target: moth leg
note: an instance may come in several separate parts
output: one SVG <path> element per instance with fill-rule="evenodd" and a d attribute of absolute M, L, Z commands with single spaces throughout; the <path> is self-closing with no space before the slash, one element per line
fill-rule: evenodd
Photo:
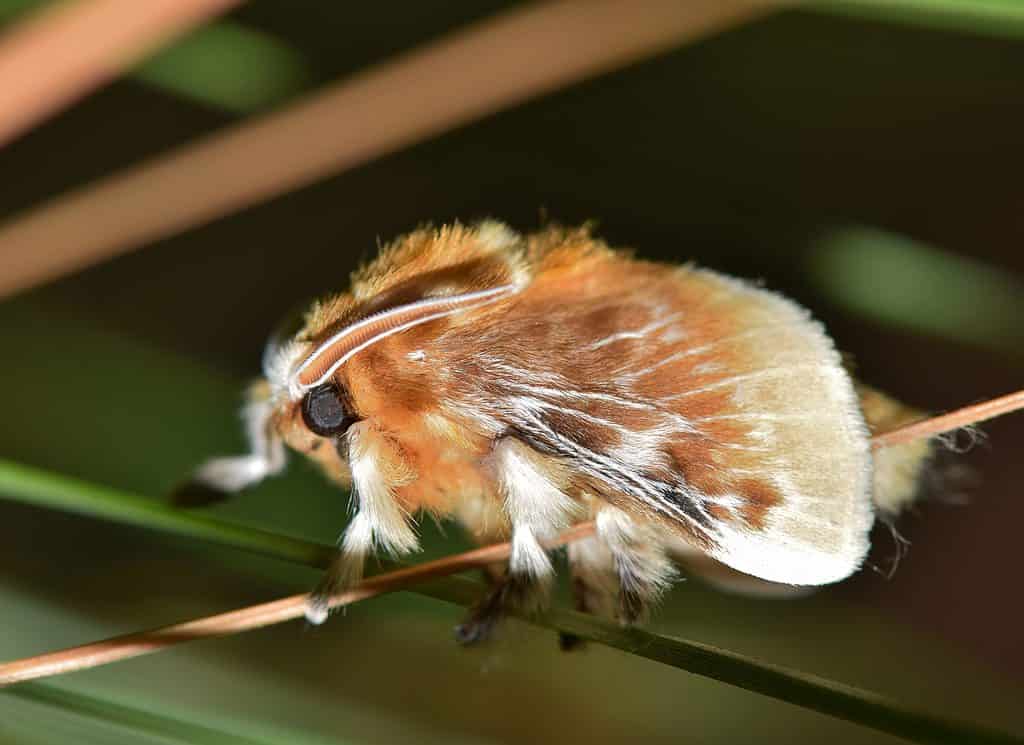
<path fill-rule="evenodd" d="M 539 581 L 534 578 L 513 574 L 509 572 L 498 579 L 455 629 L 455 638 L 458 643 L 468 646 L 488 641 L 498 626 L 511 611 L 530 613 L 538 612 L 543 606 L 551 583 Z"/>
<path fill-rule="evenodd" d="M 515 598 L 509 597 L 518 591 L 509 576 L 508 562 L 485 565 L 481 570 L 489 590 L 468 615 L 464 622 L 455 628 L 455 639 L 463 644 L 470 644 L 487 639 L 500 619 L 504 608 L 515 604 Z M 456 517 L 469 533 L 475 542 L 481 545 L 487 545 L 507 540 L 511 529 L 511 525 L 500 498 L 482 495 L 474 499 L 462 500 L 456 513 Z"/>
<path fill-rule="evenodd" d="M 418 549 L 418 539 L 407 514 L 395 499 L 394 489 L 410 480 L 410 475 L 401 458 L 385 437 L 365 421 L 350 426 L 347 432 L 349 460 L 352 476 L 352 492 L 358 507 L 340 542 L 340 550 L 307 602 L 306 617 L 310 623 L 319 624 L 327 619 L 331 596 L 358 583 L 362 578 L 365 561 L 377 545 L 393 555 L 405 554 Z"/>
<path fill-rule="evenodd" d="M 607 618 L 615 618 L 618 604 L 619 584 L 614 558 L 608 545 L 600 536 L 595 535 L 569 543 L 567 547 L 568 562 L 572 578 L 572 589 L 574 606 L 577 611 Z M 563 632 L 559 634 L 559 646 L 566 652 L 582 646 L 583 640 L 575 635 Z"/>
<path fill-rule="evenodd" d="M 518 440 L 510 437 L 498 441 L 491 455 L 490 464 L 504 501 L 505 510 L 512 527 L 512 547 L 508 571 L 470 612 L 465 622 L 455 629 L 459 643 L 470 644 L 486 640 L 509 610 L 525 613 L 535 613 L 546 605 L 554 575 L 553 565 L 541 541 L 553 537 L 568 525 L 579 508 L 578 504 L 563 492 L 566 476 L 558 463 L 540 455 Z"/>
<path fill-rule="evenodd" d="M 608 506 L 599 511 L 596 519 L 597 533 L 596 538 L 605 544 L 611 557 L 618 584 L 617 600 L 614 610 L 614 617 L 624 625 L 632 625 L 645 619 L 653 607 L 676 578 L 677 572 L 674 564 L 668 555 L 664 536 L 657 526 L 643 522 L 621 510 Z"/>
<path fill-rule="evenodd" d="M 500 498 L 494 495 L 482 494 L 460 500 L 455 509 L 454 516 L 475 543 L 482 546 L 508 541 L 511 528 L 508 518 L 503 508 Z M 507 571 L 507 562 L 498 562 L 482 567 L 481 571 L 486 582 L 493 587 L 504 578 Z"/>
<path fill-rule="evenodd" d="M 674 566 L 668 555 L 663 541 L 657 530 L 640 522 L 618 509 L 606 505 L 597 514 L 597 531 L 595 535 L 572 543 L 567 547 L 575 608 L 579 611 L 618 621 L 624 625 L 631 625 L 644 619 L 676 574 Z M 574 635 L 560 634 L 560 645 L 563 650 L 577 649 L 583 641 Z"/>
<path fill-rule="evenodd" d="M 183 507 L 199 507 L 226 500 L 233 494 L 281 472 L 286 464 L 285 447 L 273 421 L 274 405 L 269 384 L 263 379 L 249 386 L 242 415 L 250 451 L 249 455 L 212 458 L 197 469 L 189 481 L 174 489 L 170 497 L 171 503 Z"/>

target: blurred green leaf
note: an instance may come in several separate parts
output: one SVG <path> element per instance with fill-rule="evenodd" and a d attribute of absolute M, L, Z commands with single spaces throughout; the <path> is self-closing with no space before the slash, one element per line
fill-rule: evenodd
<path fill-rule="evenodd" d="M 300 53 L 267 34 L 232 21 L 224 20 L 196 30 L 142 63 L 133 72 L 135 77 L 158 88 L 239 114 L 266 108 L 281 102 L 306 87 L 311 76 Z"/>
<path fill-rule="evenodd" d="M 141 736 L 153 736 L 161 740 L 198 745 L 266 745 L 271 741 L 246 736 L 208 727 L 97 697 L 49 685 L 37 683 L 26 683 L 3 690 L 2 694 L 51 707 L 56 707 L 79 716 L 98 720 L 105 724 L 113 724 L 129 731 L 136 743 Z M 290 737 L 288 742 L 299 742 Z"/>
<path fill-rule="evenodd" d="M 1017 38 L 1024 37 L 1024 4 L 1019 0 L 814 0 L 813 7 L 817 10 L 873 19 L 926 26 L 956 32 L 972 32 L 1002 37 Z"/>
<path fill-rule="evenodd" d="M 15 19 L 20 15 L 37 6 L 40 4 L 40 0 L 0 0 L 0 22 L 5 23 Z"/>
<path fill-rule="evenodd" d="M 533 622 L 720 681 L 870 727 L 926 743 L 1020 743 L 1020 738 L 968 724 L 953 722 L 914 711 L 878 695 L 809 674 L 760 661 L 699 642 L 677 639 L 637 629 L 624 629 L 596 616 L 556 609 Z M 0 495 L 30 504 L 56 508 L 138 526 L 190 536 L 309 565 L 323 566 L 329 548 L 313 543 L 218 521 L 202 515 L 177 510 L 141 497 L 63 477 L 7 461 L 0 461 Z M 457 577 L 447 577 L 410 587 L 410 591 L 463 606 L 473 605 L 484 590 L 480 583 Z"/>
<path fill-rule="evenodd" d="M 219 520 L 199 512 L 176 509 L 162 502 L 3 460 L 0 460 L 0 493 L 27 503 L 214 542 L 259 553 L 288 561 L 325 567 L 334 549 L 307 541 Z"/>
<path fill-rule="evenodd" d="M 1019 323 L 1024 284 L 1012 276 L 974 260 L 939 250 L 908 238 L 873 228 L 854 226 L 835 230 L 821 236 L 806 255 L 809 269 L 818 287 L 834 302 L 849 311 L 885 324 L 1020 356 L 1024 350 L 1024 327 Z"/>
<path fill-rule="evenodd" d="M 159 89 L 213 107 L 238 114 L 250 113 L 277 105 L 306 87 L 311 77 L 306 60 L 298 51 L 266 33 L 225 18 L 199 28 L 176 40 L 141 63 L 127 75 Z M 0 0 L 0 23 L 18 22 L 24 14 L 49 2 L 38 0 Z"/>

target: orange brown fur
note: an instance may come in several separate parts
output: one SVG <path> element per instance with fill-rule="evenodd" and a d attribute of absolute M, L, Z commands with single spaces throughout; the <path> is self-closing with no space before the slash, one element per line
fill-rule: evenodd
<path fill-rule="evenodd" d="M 679 540 L 741 572 L 777 582 L 812 585 L 835 581 L 858 569 L 873 516 L 868 432 L 852 385 L 830 340 L 806 312 L 778 295 L 710 271 L 643 261 L 608 247 L 584 229 L 553 228 L 522 238 L 497 223 L 418 230 L 383 249 L 379 257 L 353 275 L 350 290 L 313 306 L 303 329 L 273 356 L 266 371 L 278 436 L 319 463 L 334 480 L 353 483 L 360 509 L 345 535 L 340 576 L 357 577 L 356 565 L 376 546 L 401 553 L 417 545 L 407 519 L 419 511 L 456 516 L 481 540 L 512 533 L 511 596 L 524 598 L 526 576 L 540 584 L 552 569 L 539 542 L 579 516 L 595 517 L 598 534 L 569 553 L 588 608 L 616 606 L 597 598 L 614 574 L 622 589 L 617 613 L 624 621 L 636 620 L 673 574 L 665 552 Z M 308 405 L 313 390 L 345 402 L 341 429 L 310 423 Z M 321 593 L 314 620 L 323 620 L 326 604 Z"/>
<path fill-rule="evenodd" d="M 508 282 L 528 271 L 531 281 L 523 291 L 492 306 L 436 321 L 387 339 L 355 356 L 335 377 L 350 390 L 358 412 L 399 444 L 417 479 L 395 491 L 404 507 L 450 513 L 456 500 L 488 492 L 488 477 L 479 469 L 496 434 L 469 412 L 481 410 L 501 422 L 505 382 L 479 360 L 497 357 L 527 375 L 556 375 L 568 389 L 649 403 L 641 409 L 601 400 L 586 401 L 579 409 L 592 419 L 572 421 L 575 415 L 555 412 L 547 416 L 552 427 L 591 449 L 605 451 L 621 440 L 614 429 L 594 423 L 596 417 L 635 432 L 652 431 L 669 411 L 690 422 L 733 412 L 727 391 L 713 386 L 746 366 L 743 343 L 721 343 L 745 330 L 742 316 L 714 282 L 691 270 L 639 261 L 609 249 L 584 230 L 549 229 L 514 247 L 497 249 L 480 241 L 473 230 L 457 226 L 436 231 L 420 230 L 386 249 L 379 259 L 354 275 L 351 291 L 316 307 L 302 336 L 315 341 L 390 304 L 417 300 L 443 285 L 446 291 L 466 292 Z M 733 473 L 763 470 L 766 456 L 738 449 L 753 443 L 743 422 L 725 420 L 702 423 L 699 434 L 681 432 L 664 443 L 665 462 L 650 464 L 650 474 L 663 477 L 676 468 L 694 488 L 710 496 L 735 492 L 744 502 L 737 510 L 715 507 L 715 518 L 759 528 L 766 510 L 781 499 L 771 484 Z M 640 328 L 656 320 L 651 303 L 660 303 L 680 318 L 673 326 L 683 338 L 661 342 L 657 336 L 618 339 L 594 351 L 587 348 L 621 331 Z M 660 512 L 652 515 L 694 541 L 709 540 L 692 526 Z M 664 363 L 626 388 L 617 382 L 625 373 Z M 449 423 L 439 430 L 424 423 L 428 412 Z M 575 480 L 577 494 L 594 488 L 592 477 Z M 427 364 L 411 363 L 408 356 L 418 349 L 426 352 Z M 663 363 L 681 348 L 700 350 L 704 350 Z M 671 399 L 678 394 L 710 387 L 708 392 Z M 607 498 L 629 503 L 604 487 Z"/>
<path fill-rule="evenodd" d="M 273 342 L 265 359 L 266 380 L 253 388 L 245 414 L 252 453 L 212 460 L 197 472 L 199 482 L 232 492 L 282 470 L 283 443 L 310 457 L 338 484 L 352 484 L 356 512 L 343 535 L 340 554 L 309 603 L 308 619 L 325 620 L 330 594 L 360 578 L 364 560 L 376 550 L 405 553 L 419 545 L 411 520 L 418 511 L 457 518 L 478 541 L 512 536 L 508 574 L 492 569 L 495 588 L 476 610 L 463 638 L 480 638 L 503 605 L 533 608 L 554 571 L 542 543 L 576 519 L 594 518 L 596 533 L 568 549 L 580 607 L 635 622 L 675 575 L 667 553 L 695 552 L 723 578 L 739 572 L 777 586 L 833 583 L 856 571 L 865 557 L 876 504 L 883 513 L 895 512 L 912 498 L 930 449 L 918 444 L 870 453 L 868 425 L 893 425 L 914 414 L 866 387 L 856 391 L 830 339 L 805 310 L 779 295 L 711 271 L 642 261 L 596 240 L 587 229 L 548 229 L 525 238 L 496 223 L 417 230 L 383 249 L 380 256 L 353 275 L 350 290 L 314 305 L 297 335 Z"/>

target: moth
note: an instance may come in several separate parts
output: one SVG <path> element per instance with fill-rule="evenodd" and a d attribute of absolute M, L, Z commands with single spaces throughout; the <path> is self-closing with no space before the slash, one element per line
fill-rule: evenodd
<path fill-rule="evenodd" d="M 597 240 L 588 228 L 550 228 L 526 237 L 491 222 L 421 229 L 397 240 L 352 276 L 349 290 L 313 304 L 296 332 L 271 341 L 264 359 L 264 378 L 251 387 L 244 413 L 251 454 L 211 460 L 196 472 L 198 483 L 220 491 L 236 492 L 284 469 L 286 446 L 316 461 L 330 479 L 352 489 L 356 511 L 341 538 L 339 556 L 309 600 L 307 617 L 317 624 L 326 618 L 330 594 L 359 580 L 366 560 L 376 550 L 401 555 L 417 550 L 416 513 L 456 518 L 479 543 L 511 540 L 509 566 L 491 571 L 491 588 L 458 631 L 465 643 L 485 638 L 506 610 L 530 611 L 542 606 L 555 571 L 543 543 L 576 521 L 594 520 L 597 531 L 567 548 L 577 608 L 630 623 L 638 622 L 676 576 L 677 557 L 725 585 L 769 588 L 818 586 L 842 580 L 862 567 L 876 515 L 893 515 L 914 497 L 930 449 L 919 443 L 871 453 L 871 427 L 898 423 L 912 411 L 853 381 L 824 328 L 796 303 L 759 286 L 705 269 L 643 261 Z"/>

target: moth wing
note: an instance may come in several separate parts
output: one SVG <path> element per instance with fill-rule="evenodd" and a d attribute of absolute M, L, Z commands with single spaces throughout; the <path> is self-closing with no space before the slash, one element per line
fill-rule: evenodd
<path fill-rule="evenodd" d="M 668 550 L 673 559 L 681 565 L 686 575 L 694 578 L 723 592 L 742 596 L 768 598 L 790 598 L 806 596 L 816 590 L 813 586 L 786 584 L 768 581 L 736 570 L 714 559 L 703 551 L 684 541 L 670 541 L 668 543 Z"/>
<path fill-rule="evenodd" d="M 679 399 L 679 414 L 694 419 L 723 450 L 710 449 L 714 467 L 726 473 L 717 485 L 711 477 L 702 493 L 706 511 L 718 515 L 706 553 L 729 567 L 768 581 L 797 585 L 821 585 L 841 580 L 859 569 L 869 549 L 868 535 L 874 519 L 871 493 L 872 469 L 869 435 L 854 387 L 830 338 L 806 310 L 779 295 L 712 272 L 690 272 L 690 279 L 716 287 L 718 312 L 731 320 L 731 330 L 710 344 L 727 363 L 722 379 L 704 382 Z M 701 406 L 701 387 L 713 397 L 716 391 L 729 394 L 717 399 L 719 411 L 704 415 L 710 406 Z"/>
<path fill-rule="evenodd" d="M 660 522 L 730 568 L 770 581 L 795 585 L 821 585 L 841 580 L 858 569 L 868 551 L 868 533 L 873 521 L 869 435 L 853 385 L 824 329 L 803 308 L 779 295 L 714 272 L 638 262 L 616 253 L 597 251 L 574 258 L 570 252 L 554 253 L 533 284 L 493 328 L 478 330 L 473 337 L 475 368 L 463 363 L 464 381 L 495 381 L 472 400 L 497 401 L 493 416 L 539 451 L 558 456 L 580 474 L 578 488 Z"/>

